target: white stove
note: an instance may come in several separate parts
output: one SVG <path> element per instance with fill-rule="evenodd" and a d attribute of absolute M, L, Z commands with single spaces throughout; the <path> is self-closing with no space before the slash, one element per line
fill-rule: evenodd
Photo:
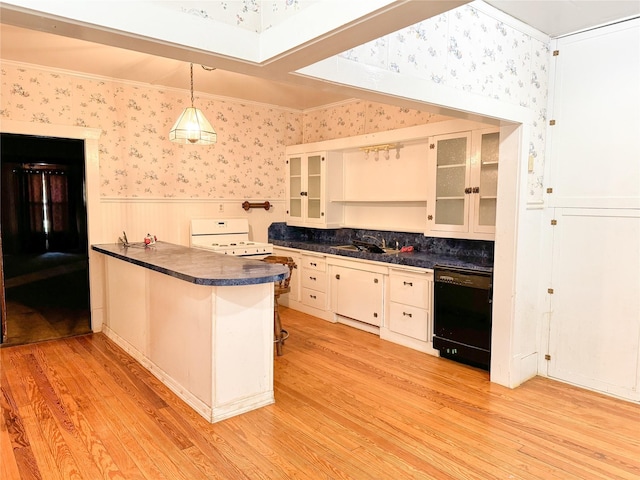
<path fill-rule="evenodd" d="M 268 243 L 254 242 L 249 240 L 249 227 L 248 220 L 244 218 L 230 218 L 226 219 L 192 219 L 190 227 L 190 247 L 203 249 L 222 254 L 260 259 L 273 254 L 273 245 Z"/>

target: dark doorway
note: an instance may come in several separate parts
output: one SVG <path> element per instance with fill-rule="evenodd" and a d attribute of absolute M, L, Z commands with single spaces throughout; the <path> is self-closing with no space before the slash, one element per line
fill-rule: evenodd
<path fill-rule="evenodd" d="M 90 332 L 87 223 L 85 192 L 85 173 L 84 140 L 79 140 L 9 134 L 1 134 L 1 206 L 0 211 L 3 285 L 2 294 L 3 317 L 2 328 L 3 346 L 30 343 Z"/>

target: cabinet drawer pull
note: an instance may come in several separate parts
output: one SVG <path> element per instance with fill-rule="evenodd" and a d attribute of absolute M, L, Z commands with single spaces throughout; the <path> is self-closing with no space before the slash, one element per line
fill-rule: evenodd
<path fill-rule="evenodd" d="M 374 312 L 373 315 L 374 318 L 377 318 L 378 316 L 378 314 Z"/>
<path fill-rule="evenodd" d="M 318 279 L 315 277 L 310 277 L 312 276 L 308 277 L 311 279 L 309 280 L 315 281 Z"/>
<path fill-rule="evenodd" d="M 413 286 L 413 284 L 414 283 L 410 282 L 403 281 L 403 283 L 406 287 L 407 285 L 409 286 Z"/>
<path fill-rule="evenodd" d="M 411 313 L 403 312 L 403 316 L 407 316 L 411 318 L 412 316 L 412 314 Z"/>
<path fill-rule="evenodd" d="M 310 293 L 310 298 L 315 299 L 317 298 L 316 295 L 311 295 Z"/>
<path fill-rule="evenodd" d="M 317 263 L 311 262 L 310 261 L 310 265 L 316 267 L 317 265 Z"/>

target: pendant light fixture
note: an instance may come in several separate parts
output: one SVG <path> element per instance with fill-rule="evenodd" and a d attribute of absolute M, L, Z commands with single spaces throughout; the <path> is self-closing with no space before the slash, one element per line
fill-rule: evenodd
<path fill-rule="evenodd" d="M 193 107 L 194 98 L 193 79 L 193 63 L 190 64 L 191 84 L 191 106 L 186 108 L 182 113 L 170 131 L 169 138 L 171 142 L 187 144 L 209 145 L 217 142 L 217 134 L 200 109 Z"/>

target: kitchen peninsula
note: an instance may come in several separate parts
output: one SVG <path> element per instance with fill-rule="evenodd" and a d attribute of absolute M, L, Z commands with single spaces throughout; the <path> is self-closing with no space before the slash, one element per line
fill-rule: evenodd
<path fill-rule="evenodd" d="M 159 241 L 154 246 L 111 244 L 92 245 L 92 250 L 104 254 L 105 296 L 106 315 L 103 330 L 105 334 L 130 354 L 208 421 L 215 422 L 273 403 L 273 283 L 287 277 L 289 271 L 285 266 L 212 253 Z"/>

